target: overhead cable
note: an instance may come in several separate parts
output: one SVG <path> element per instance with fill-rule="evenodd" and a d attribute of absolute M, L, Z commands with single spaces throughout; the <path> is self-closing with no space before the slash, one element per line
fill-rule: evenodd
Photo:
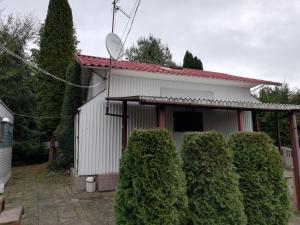
<path fill-rule="evenodd" d="M 12 56 L 23 62 L 25 64 L 35 69 L 43 74 L 61 82 L 62 82 L 68 85 L 80 88 L 93 88 L 98 86 L 102 83 L 100 82 L 99 82 L 94 85 L 89 86 L 77 85 L 79 84 L 72 83 L 59 77 L 58 77 L 51 73 L 41 68 L 40 68 L 22 57 L 13 52 L 4 46 L 0 44 L 0 49 Z"/>
<path fill-rule="evenodd" d="M 37 116 L 22 114 L 14 113 L 13 112 L 14 116 L 24 117 L 38 119 L 55 119 L 70 118 L 74 116 Z"/>

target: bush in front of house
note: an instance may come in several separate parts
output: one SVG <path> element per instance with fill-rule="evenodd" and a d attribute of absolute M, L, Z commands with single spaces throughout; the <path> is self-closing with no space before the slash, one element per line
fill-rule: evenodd
<path fill-rule="evenodd" d="M 185 224 L 185 215 L 187 207 L 187 201 L 184 175 L 182 170 L 180 157 L 172 140 L 168 131 L 160 129 L 151 129 L 149 130 L 137 130 L 133 131 L 129 139 L 128 145 L 121 160 L 119 181 L 117 189 L 115 204 L 115 219 L 117 225 L 152 225 L 156 224 L 167 225 L 174 225 Z"/>
<path fill-rule="evenodd" d="M 288 189 L 285 178 L 284 178 L 280 155 L 273 142 L 266 134 L 257 132 L 234 133 L 230 138 L 229 143 L 234 155 L 234 163 L 240 177 L 239 181 L 240 189 L 243 195 L 245 211 L 248 218 L 248 224 L 251 225 L 255 224 L 260 225 L 287 225 L 290 215 L 290 206 Z"/>
<path fill-rule="evenodd" d="M 188 132 L 184 134 L 182 150 L 183 168 L 186 176 L 187 184 L 187 193 L 189 200 L 188 221 L 187 225 L 243 225 L 247 224 L 242 201 L 242 197 L 238 186 L 238 177 L 234 170 L 232 154 L 230 153 L 223 135 L 217 132 L 212 131 L 208 132 Z"/>

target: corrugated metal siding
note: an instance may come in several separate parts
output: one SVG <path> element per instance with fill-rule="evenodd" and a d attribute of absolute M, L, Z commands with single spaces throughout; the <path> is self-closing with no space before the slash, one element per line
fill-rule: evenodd
<path fill-rule="evenodd" d="M 105 106 L 104 95 L 100 95 L 95 98 L 82 107 L 81 106 L 79 117 L 79 129 L 78 172 L 79 175 L 85 175 L 114 172 L 117 172 L 119 168 L 119 162 L 121 147 L 121 118 L 108 116 L 105 115 Z M 120 113 L 120 105 L 111 104 L 110 113 Z"/>
<path fill-rule="evenodd" d="M 0 183 L 6 183 L 10 176 L 11 172 L 11 166 L 12 152 L 12 148 L 10 147 L 8 148 L 0 148 Z"/>
<path fill-rule="evenodd" d="M 93 85 L 99 83 L 99 85 L 95 87 L 89 89 L 88 92 L 87 97 L 87 101 L 91 100 L 93 98 L 103 91 L 106 87 L 106 81 L 101 77 L 97 74 L 92 72 L 90 80 L 89 85 Z M 103 73 L 102 71 L 101 73 Z"/>
<path fill-rule="evenodd" d="M 80 108 L 80 112 L 75 119 L 79 123 L 79 128 L 75 136 L 78 135 L 79 139 L 75 143 L 75 167 L 78 171 L 78 175 L 88 175 L 114 172 L 118 172 L 119 168 L 119 162 L 121 155 L 121 117 L 106 116 L 105 111 L 106 101 L 105 103 L 106 92 L 102 93 Z M 160 96 L 162 88 L 169 88 L 193 90 L 200 90 L 200 93 L 213 92 L 214 99 L 227 100 L 253 101 L 249 91 L 245 88 L 218 86 L 180 82 L 165 80 L 160 80 L 129 77 L 123 76 L 112 76 L 111 87 L 111 96 L 121 96 L 144 95 Z M 232 133 L 237 131 L 237 116 L 236 111 L 216 110 L 203 109 L 204 126 L 204 130 L 216 130 L 221 132 L 227 137 Z M 137 104 L 129 103 L 128 110 L 128 130 L 129 136 L 134 128 L 150 128 L 156 126 L 156 111 L 154 106 L 142 106 Z M 169 130 L 173 132 L 173 112 L 176 110 L 191 110 L 183 108 L 167 107 L 166 112 L 166 125 Z M 122 114 L 122 107 L 120 103 L 110 103 L 110 113 Z M 252 130 L 251 112 L 244 113 L 245 129 Z M 178 148 L 182 141 L 182 133 L 177 132 L 172 134 Z"/>
<path fill-rule="evenodd" d="M 178 94 L 178 97 L 187 97 L 185 96 L 180 96 L 182 90 L 194 91 L 194 98 L 204 98 L 208 95 L 204 93 L 212 92 L 214 100 L 250 101 L 254 102 L 258 100 L 250 95 L 250 90 L 246 88 L 238 87 L 223 86 L 219 85 L 213 85 L 197 83 L 179 82 L 180 81 L 164 80 L 152 79 L 132 77 L 126 76 L 111 76 L 111 96 L 119 96 L 117 97 L 126 96 L 142 95 L 147 96 L 161 96 L 161 91 L 167 88 L 171 88 L 181 90 Z M 198 92 L 200 96 L 196 96 Z M 201 92 L 205 94 L 203 96 Z"/>
<path fill-rule="evenodd" d="M 0 142 L 0 183 L 3 183 L 2 184 L 7 182 L 11 174 L 11 170 L 12 150 L 12 141 L 13 135 L 12 131 L 14 125 L 5 123 L 5 124 L 0 124 L 1 133 Z M 1 103 L 0 106 L 0 118 L 4 118 L 5 117 L 9 118 L 10 121 L 13 122 L 13 116 Z M 1 119 L 0 122 L 1 123 Z"/>
<path fill-rule="evenodd" d="M 121 118 L 108 116 L 105 115 L 105 103 L 103 95 L 100 99 L 97 97 L 80 109 L 79 124 L 79 128 L 78 175 L 87 175 L 114 172 L 118 172 L 119 168 L 119 161 L 121 154 Z M 237 131 L 237 116 L 236 111 L 222 110 L 213 110 L 206 109 L 197 111 L 203 111 L 204 127 L 204 131 L 215 130 L 222 132 L 227 137 L 232 133 Z M 128 104 L 128 131 L 129 135 L 135 128 L 151 128 L 156 126 L 156 111 L 154 106 L 149 106 L 134 104 Z M 184 108 L 166 107 L 166 126 L 171 132 L 177 147 L 180 148 L 182 141 L 182 133 L 178 132 L 173 132 L 173 111 L 189 111 L 189 108 Z M 112 103 L 110 107 L 110 113 L 121 114 L 122 105 L 118 103 Z M 244 113 L 245 127 L 246 130 L 252 130 L 251 117 L 251 113 Z M 77 155 L 75 155 L 75 165 L 76 163 Z"/>

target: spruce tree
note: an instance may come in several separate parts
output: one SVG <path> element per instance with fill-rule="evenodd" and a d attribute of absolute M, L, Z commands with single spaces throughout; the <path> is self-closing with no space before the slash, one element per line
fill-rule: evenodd
<path fill-rule="evenodd" d="M 183 61 L 183 67 L 186 68 L 194 69 L 203 70 L 203 66 L 202 61 L 195 56 L 192 55 L 194 54 L 190 53 L 192 52 L 186 51 Z"/>
<path fill-rule="evenodd" d="M 78 108 L 80 107 L 82 102 L 81 99 L 81 89 L 77 87 L 66 85 L 65 89 L 64 98 L 62 109 L 62 117 L 59 134 L 60 152 L 56 160 L 55 165 L 58 168 L 68 168 L 73 161 L 74 157 L 74 116 L 77 112 Z M 78 63 L 74 62 L 69 65 L 66 75 L 66 79 L 70 82 L 76 84 L 80 84 L 80 80 L 81 68 Z M 66 117 L 63 115 L 69 115 Z"/>
<path fill-rule="evenodd" d="M 183 67 L 186 68 L 192 68 L 193 66 L 193 55 L 188 51 L 186 51 L 183 61 Z"/>
<path fill-rule="evenodd" d="M 74 57 L 75 47 L 74 28 L 73 30 L 72 12 L 67 0 L 50 0 L 46 20 L 41 32 L 40 43 L 40 54 L 38 60 L 38 65 L 49 72 L 61 78 L 65 79 L 65 74 L 68 66 L 72 61 Z M 64 90 L 64 85 L 62 82 L 56 81 L 51 78 L 40 75 L 38 90 L 38 112 L 40 116 L 55 116 L 59 117 L 61 114 Z M 52 135 L 59 123 L 60 119 L 46 119 L 40 121 L 39 125 L 42 130 L 47 132 L 48 135 Z"/>

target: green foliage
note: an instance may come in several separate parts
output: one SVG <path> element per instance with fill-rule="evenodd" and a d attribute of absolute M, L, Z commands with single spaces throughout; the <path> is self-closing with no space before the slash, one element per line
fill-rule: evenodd
<path fill-rule="evenodd" d="M 139 38 L 137 42 L 137 46 L 133 45 L 133 46 L 126 50 L 126 56 L 129 60 L 142 62 L 146 63 L 157 64 L 168 66 L 174 66 L 175 64 L 172 60 L 172 55 L 167 45 L 163 44 L 162 43 L 160 38 L 157 38 L 150 34 L 147 38 L 143 37 Z"/>
<path fill-rule="evenodd" d="M 152 225 L 156 224 L 167 225 L 174 225 L 183 224 L 185 212 L 187 205 L 187 199 L 185 193 L 185 182 L 180 159 L 170 135 L 166 130 L 156 129 L 148 130 L 134 130 L 129 140 L 128 146 L 121 161 L 120 174 L 116 197 L 115 207 L 116 225 Z"/>
<path fill-rule="evenodd" d="M 68 65 L 74 60 L 75 44 L 74 33 L 71 9 L 67 0 L 50 0 L 48 10 L 47 17 L 44 25 L 42 28 L 40 40 L 40 52 L 38 58 L 38 64 L 40 67 L 57 76 L 65 79 L 65 75 Z M 61 82 L 55 81 L 50 78 L 40 74 L 38 89 L 38 111 L 40 116 L 60 116 L 61 112 L 64 90 L 65 85 Z M 52 120 L 41 120 L 39 124 L 40 128 L 48 133 L 48 135 L 51 135 L 58 125 L 60 120 L 50 119 Z"/>
<path fill-rule="evenodd" d="M 183 61 L 183 67 L 185 68 L 189 68 L 194 69 L 203 70 L 203 66 L 202 61 L 195 56 L 193 56 L 193 54 L 188 51 L 186 51 Z"/>
<path fill-rule="evenodd" d="M 273 144 L 271 139 L 264 133 L 247 132 L 234 134 L 230 137 L 229 143 L 234 155 L 234 163 L 240 176 L 239 182 L 240 184 L 240 189 L 243 195 L 244 201 L 245 212 L 248 218 L 248 224 L 251 225 L 255 224 L 260 225 L 287 225 L 290 214 L 290 207 L 289 196 L 286 181 L 283 174 L 283 170 L 281 166 L 281 159 L 277 149 Z"/>
<path fill-rule="evenodd" d="M 68 115 L 72 117 L 63 117 L 61 123 L 59 135 L 59 139 L 61 154 L 57 158 L 56 166 L 60 168 L 65 168 L 70 166 L 73 161 L 74 157 L 74 116 L 77 112 L 78 108 L 80 107 L 82 102 L 81 99 L 81 89 L 70 85 L 66 85 L 62 110 L 62 116 Z M 80 80 L 81 68 L 79 64 L 74 62 L 75 63 L 70 64 L 68 68 L 66 76 L 68 81 L 75 84 L 80 84 Z"/>
<path fill-rule="evenodd" d="M 34 115 L 36 107 L 35 91 L 36 87 L 36 78 L 30 69 L 18 60 L 7 54 L 3 53 L 0 56 L 0 98 L 14 113 L 21 114 Z M 40 133 L 38 129 L 36 120 L 32 118 L 26 117 L 15 116 L 14 121 L 13 161 L 20 161 L 28 163 L 41 162 L 45 160 L 44 153 L 45 152 L 44 148 L 40 143 Z M 17 17 L 12 15 L 6 16 L 0 15 L 0 43 L 3 44 L 12 51 L 25 58 L 30 58 L 25 49 L 27 45 L 35 40 L 36 29 L 33 20 L 29 17 Z"/>
<path fill-rule="evenodd" d="M 48 152 L 47 147 L 41 144 L 33 143 L 32 140 L 23 140 L 19 142 L 14 140 L 14 144 L 12 154 L 12 161 L 16 164 L 20 163 L 23 164 L 33 164 L 46 162 L 48 158 Z"/>
<path fill-rule="evenodd" d="M 273 88 L 269 87 L 265 87 L 260 90 L 259 97 L 260 101 L 264 103 L 270 103 L 289 104 L 291 100 L 289 100 L 291 93 L 286 83 L 282 86 Z M 275 140 L 275 144 L 278 145 L 277 131 L 276 124 L 276 120 L 275 113 L 271 112 L 260 112 L 259 115 L 259 121 L 260 129 L 268 134 L 271 138 Z M 279 123 L 279 127 L 281 138 L 282 145 L 286 146 L 290 146 L 290 142 L 288 124 L 288 117 L 287 113 L 278 113 Z"/>
<path fill-rule="evenodd" d="M 187 185 L 187 193 L 189 200 L 188 225 L 241 225 L 246 224 L 246 218 L 243 207 L 241 194 L 239 190 L 238 179 L 233 167 L 233 158 L 227 146 L 224 138 L 220 133 L 211 131 L 212 132 L 188 132 L 184 134 L 182 150 L 183 168 L 186 175 Z"/>

